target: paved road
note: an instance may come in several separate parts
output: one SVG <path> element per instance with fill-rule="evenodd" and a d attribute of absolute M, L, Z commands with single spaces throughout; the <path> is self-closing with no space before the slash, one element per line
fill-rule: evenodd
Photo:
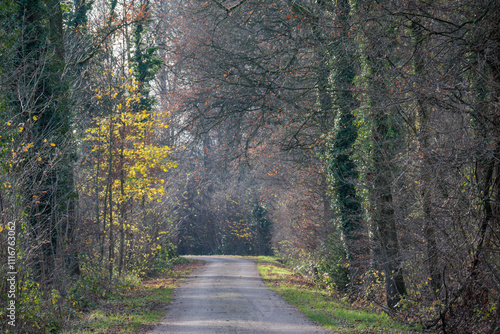
<path fill-rule="evenodd" d="M 176 292 L 176 296 L 165 317 L 159 325 L 151 334 L 170 333 L 182 334 L 217 333 L 264 333 L 273 334 L 277 333 L 296 334 L 325 334 L 330 333 L 311 322 L 293 307 L 264 285 L 254 263 L 248 260 L 228 257 L 211 257 L 193 257 L 207 262 L 201 270 L 195 272 Z"/>

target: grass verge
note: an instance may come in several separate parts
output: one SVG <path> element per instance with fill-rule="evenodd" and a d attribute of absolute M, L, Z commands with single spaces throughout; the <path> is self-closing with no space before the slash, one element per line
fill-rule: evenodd
<path fill-rule="evenodd" d="M 68 334 L 98 333 L 105 334 L 112 334 L 116 333 L 131 334 L 145 333 L 155 327 L 165 314 L 167 305 L 172 301 L 174 289 L 194 270 L 204 264 L 200 261 L 188 260 L 174 265 L 172 270 L 158 277 L 145 279 L 136 285 L 109 297 L 98 301 L 93 307 L 80 314 L 78 318 L 67 325 L 61 333 Z"/>
<path fill-rule="evenodd" d="M 326 292 L 316 288 L 311 281 L 295 274 L 278 263 L 276 258 L 260 256 L 256 258 L 257 265 L 266 285 L 281 296 L 291 304 L 299 308 L 301 312 L 309 318 L 322 326 L 331 330 L 336 333 L 362 334 L 385 334 L 422 333 L 422 331 L 402 323 L 375 309 L 356 307 L 347 301 L 339 300 L 333 297 Z"/>

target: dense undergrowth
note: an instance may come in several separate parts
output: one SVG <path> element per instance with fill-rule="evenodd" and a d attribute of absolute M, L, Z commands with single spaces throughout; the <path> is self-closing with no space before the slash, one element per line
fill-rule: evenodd
<path fill-rule="evenodd" d="M 67 334 L 90 333 L 143 333 L 153 328 L 164 315 L 166 307 L 172 299 L 175 287 L 194 269 L 202 263 L 178 258 L 173 263 L 172 269 L 156 276 L 136 281 L 131 284 L 117 287 L 112 295 L 97 299 L 94 305 L 84 310 L 77 319 L 66 324 L 65 329 L 61 332 Z"/>

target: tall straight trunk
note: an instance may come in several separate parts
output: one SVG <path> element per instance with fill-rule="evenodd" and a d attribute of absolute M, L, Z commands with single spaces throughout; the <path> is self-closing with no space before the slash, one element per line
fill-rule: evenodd
<path fill-rule="evenodd" d="M 388 137 L 390 130 L 388 123 L 390 122 L 389 117 L 385 112 L 376 106 L 372 106 L 373 127 L 372 132 L 374 149 L 373 156 L 374 169 L 373 182 L 374 211 L 374 220 L 377 230 L 377 236 L 381 245 L 380 250 L 383 263 L 381 264 L 385 274 L 386 298 L 388 307 L 392 309 L 399 303 L 401 296 L 406 294 L 406 288 L 402 272 L 398 238 L 397 233 L 395 212 L 393 206 L 392 186 L 393 180 L 393 176 L 391 168 L 391 152 L 392 148 L 387 147 Z M 378 94 L 382 92 L 376 90 L 374 93 Z"/>
<path fill-rule="evenodd" d="M 337 115 L 337 111 L 332 94 L 332 83 L 331 78 L 333 70 L 332 61 L 334 53 L 332 49 L 333 44 L 330 35 L 325 33 L 320 24 L 318 18 L 309 13 L 313 35 L 318 45 L 315 49 L 316 73 L 316 86 L 318 98 L 317 101 L 320 113 L 320 117 L 318 120 L 318 130 L 321 135 L 325 135 L 332 131 L 332 126 Z M 332 208 L 332 198 L 329 193 L 329 188 L 330 184 L 327 171 L 322 177 L 321 188 L 321 198 L 323 206 L 323 226 L 321 231 L 327 234 L 333 230 L 332 226 L 335 214 Z M 332 13 L 335 7 L 333 2 L 328 0 L 321 0 L 317 2 L 325 13 Z M 325 146 L 319 147 L 319 153 L 323 156 L 332 149 Z M 361 272 L 364 270 L 356 270 Z M 322 236 L 327 238 L 327 235 Z M 354 263 L 352 268 L 355 268 Z"/>
<path fill-rule="evenodd" d="M 114 254 L 114 245 L 113 224 L 113 208 L 112 199 L 113 201 L 112 192 L 112 187 L 110 184 L 109 189 L 108 196 L 109 196 L 108 200 L 109 204 L 109 231 L 108 260 L 108 265 L 109 281 L 112 281 L 113 274 Z"/>
<path fill-rule="evenodd" d="M 329 173 L 333 178 L 339 207 L 341 215 L 341 225 L 347 249 L 350 266 L 350 274 L 351 286 L 356 287 L 361 284 L 363 275 L 367 272 L 368 268 L 370 251 L 360 198 L 356 190 L 356 184 L 358 176 L 357 166 L 353 159 L 353 147 L 358 135 L 358 130 L 354 123 L 355 119 L 353 111 L 360 105 L 354 95 L 354 81 L 359 60 L 355 54 L 356 44 L 350 32 L 350 5 L 348 0 L 338 0 L 334 9 L 338 24 L 338 35 L 332 46 L 334 79 L 332 83 L 337 92 L 335 96 L 335 103 L 338 109 L 338 127 L 331 144 L 329 153 L 332 157 L 329 167 Z"/>
<path fill-rule="evenodd" d="M 483 209 L 483 218 L 479 225 L 477 243 L 471 266 L 471 285 L 474 284 L 478 287 L 485 283 L 481 277 L 481 268 L 485 263 L 490 269 L 494 277 L 499 277 L 498 262 L 498 253 L 500 241 L 500 237 L 498 233 L 500 230 L 500 53 L 497 42 L 497 48 L 489 55 L 487 64 L 490 77 L 490 86 L 489 103 L 480 109 L 485 112 L 481 117 L 485 114 L 489 115 L 489 125 L 480 130 L 485 141 L 491 149 L 478 165 L 483 175 L 483 181 L 479 190 L 482 195 Z M 497 309 L 494 320 L 491 325 L 488 334 L 498 333 L 500 328 L 500 310 Z M 496 31 L 496 41 L 500 41 L 500 33 L 497 26 L 492 23 L 491 27 L 495 27 Z M 500 305 L 500 299 L 497 295 L 496 306 Z M 494 287 L 498 290 L 499 285 L 497 281 Z"/>
<path fill-rule="evenodd" d="M 377 72 L 384 69 L 384 65 L 379 63 L 369 56 L 367 62 L 371 67 L 372 73 L 376 79 L 370 82 L 370 110 L 372 119 L 373 165 L 371 195 L 373 199 L 373 215 L 376 231 L 376 237 L 381 245 L 379 249 L 382 262 L 381 266 L 385 274 L 386 296 L 388 308 L 395 308 L 400 300 L 401 296 L 406 294 L 406 288 L 402 272 L 396 223 L 396 219 L 393 200 L 392 187 L 394 182 L 393 171 L 393 161 L 397 143 L 402 138 L 393 138 L 398 131 L 393 129 L 396 122 L 393 118 L 398 116 L 396 108 L 385 108 L 384 106 L 387 102 L 388 96 L 383 77 L 379 76 Z M 374 54 L 375 59 L 381 59 Z M 388 114 L 389 110 L 393 115 Z"/>
<path fill-rule="evenodd" d="M 319 45 L 316 50 L 318 103 L 325 119 L 334 119 L 338 117 L 338 124 L 335 135 L 327 146 L 325 154 L 327 161 L 327 180 L 330 188 L 335 194 L 338 207 L 341 214 L 341 228 L 345 241 L 349 264 L 350 285 L 355 290 L 362 282 L 363 275 L 368 271 L 368 260 L 370 251 L 360 198 L 357 193 L 356 188 L 358 173 L 356 163 L 352 160 L 353 150 L 353 145 L 357 137 L 357 129 L 354 123 L 353 110 L 358 107 L 358 102 L 353 93 L 354 88 L 355 68 L 359 61 L 355 54 L 356 45 L 353 36 L 349 35 L 350 25 L 350 5 L 348 0 L 340 0 L 336 2 L 328 0 L 318 0 L 318 4 L 326 15 L 336 15 L 338 26 L 337 37 L 332 39 L 333 34 L 326 35 L 317 17 L 295 3 L 291 3 L 293 8 L 302 15 L 306 14 L 311 20 L 313 34 Z M 320 125 L 323 133 L 333 132 L 331 128 L 324 128 L 332 123 L 326 121 Z M 331 210 L 325 208 L 325 218 L 330 219 Z M 332 94 L 333 90 L 338 93 Z M 324 203 L 329 204 L 325 199 Z"/>
<path fill-rule="evenodd" d="M 114 252 L 114 245 L 113 222 L 113 187 L 112 189 L 113 179 L 112 174 L 113 170 L 112 166 L 113 162 L 113 144 L 114 138 L 113 133 L 114 129 L 113 124 L 113 116 L 110 112 L 109 119 L 109 151 L 108 164 L 107 187 L 108 193 L 106 194 L 108 198 L 107 200 L 109 204 L 109 229 L 108 260 L 108 267 L 109 281 L 111 281 L 113 276 Z"/>
<path fill-rule="evenodd" d="M 430 141 L 430 123 L 431 115 L 423 97 L 419 95 L 417 98 L 417 111 L 419 123 L 419 133 L 418 137 L 419 145 L 419 151 L 421 158 L 421 170 L 420 174 L 421 186 L 422 206 L 424 217 L 423 235 L 425 239 L 426 253 L 426 257 L 430 280 L 430 285 L 432 290 L 432 294 L 437 298 L 437 292 L 441 289 L 442 283 L 442 279 L 439 266 L 439 254 L 437 244 L 435 220 L 433 216 L 432 201 L 432 190 L 433 182 L 432 177 L 430 152 L 431 148 Z M 423 79 L 425 78 L 424 65 L 425 67 L 423 50 L 419 47 L 423 43 L 422 38 L 422 28 L 418 22 L 413 22 L 411 28 L 411 32 L 415 43 L 414 58 L 414 67 L 417 82 L 423 86 Z"/>
<path fill-rule="evenodd" d="M 102 229 L 102 238 L 100 259 L 100 263 L 101 265 L 104 261 L 105 255 L 106 227 L 106 222 L 108 215 L 107 216 L 108 204 L 107 206 L 108 198 L 108 194 L 110 185 L 109 176 L 109 171 L 108 173 L 105 190 L 104 193 L 103 210 Z"/>
<path fill-rule="evenodd" d="M 104 250 L 105 234 L 104 236 L 105 228 L 105 223 L 106 211 L 104 214 L 103 224 L 101 228 L 100 210 L 101 210 L 100 204 L 99 187 L 99 179 L 100 171 L 101 163 L 100 165 L 101 153 L 101 147 L 99 147 L 97 151 L 97 160 L 95 178 L 95 182 L 94 186 L 95 188 L 95 195 L 96 201 L 95 205 L 96 225 L 98 230 L 98 234 L 99 256 L 99 262 L 101 265 L 104 257 Z M 104 203 L 104 211 L 106 208 L 106 200 Z M 99 131 L 99 137 L 100 135 L 100 129 Z"/>
<path fill-rule="evenodd" d="M 387 61 L 386 55 L 391 52 L 386 41 L 380 36 L 387 36 L 392 27 L 383 22 L 372 22 L 371 15 L 377 17 L 378 12 L 373 2 L 367 0 L 361 3 L 363 11 L 366 15 L 364 52 L 367 68 L 370 73 L 366 76 L 368 80 L 368 89 L 369 107 L 372 126 L 371 130 L 373 151 L 372 153 L 373 165 L 371 173 L 371 182 L 372 186 L 370 192 L 374 224 L 374 240 L 380 246 L 374 254 L 379 256 L 380 263 L 373 262 L 384 271 L 386 292 L 386 300 L 389 308 L 394 309 L 398 304 L 402 296 L 406 294 L 406 287 L 402 270 L 400 249 L 396 223 L 396 214 L 394 208 L 393 194 L 394 176 L 393 172 L 394 166 L 393 160 L 397 154 L 397 150 L 403 139 L 401 135 L 398 106 L 394 104 L 387 88 L 389 84 L 386 76 L 390 73 L 390 65 Z"/>
<path fill-rule="evenodd" d="M 124 201 L 125 195 L 124 185 L 125 181 L 124 168 L 124 137 L 122 134 L 121 138 L 120 167 L 120 190 L 121 194 L 120 207 L 120 211 L 119 238 L 120 236 L 119 245 L 119 258 L 118 265 L 119 275 L 121 276 L 124 268 L 125 244 L 125 232 L 126 210 L 126 201 Z M 123 127 L 120 131 L 123 132 Z"/>

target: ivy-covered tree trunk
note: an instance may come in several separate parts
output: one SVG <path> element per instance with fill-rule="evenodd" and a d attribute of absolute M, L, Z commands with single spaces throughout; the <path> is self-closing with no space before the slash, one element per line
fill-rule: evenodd
<path fill-rule="evenodd" d="M 62 13 L 59 0 L 24 0 L 19 2 L 18 18 L 22 25 L 22 41 L 19 45 L 17 65 L 20 74 L 17 86 L 17 110 L 23 127 L 19 129 L 22 134 L 20 139 L 33 146 L 33 150 L 29 151 L 28 158 L 32 172 L 26 182 L 24 199 L 28 207 L 29 223 L 35 238 L 41 238 L 42 242 L 36 263 L 36 271 L 42 281 L 50 283 L 54 278 L 56 260 L 60 259 L 69 266 L 72 272 L 78 273 L 78 266 L 75 254 L 64 254 L 73 241 L 75 197 L 73 179 L 73 154 L 71 132 L 71 120 L 72 116 L 68 99 L 68 87 L 64 78 L 65 63 L 64 54 Z M 62 231 L 69 232 L 62 235 Z"/>
<path fill-rule="evenodd" d="M 271 241 L 272 237 L 272 222 L 268 216 L 268 212 L 266 208 L 256 201 L 253 207 L 252 214 L 255 221 L 256 226 L 257 236 L 258 255 L 272 255 Z"/>
<path fill-rule="evenodd" d="M 328 171 L 333 188 L 336 195 L 341 217 L 341 226 L 345 239 L 350 265 L 350 275 L 351 285 L 354 287 L 359 285 L 368 268 L 369 251 L 366 228 L 363 218 L 363 212 L 360 198 L 356 190 L 356 184 L 358 176 L 357 166 L 353 158 L 353 147 L 358 135 L 353 112 L 359 105 L 353 91 L 358 59 L 355 52 L 356 46 L 353 37 L 349 34 L 350 26 L 350 5 L 348 0 L 339 0 L 336 4 L 335 11 L 338 28 L 338 36 L 334 41 L 332 48 L 333 53 L 333 87 L 337 90 L 335 104 L 338 109 L 338 124 L 327 154 L 329 158 Z"/>
<path fill-rule="evenodd" d="M 150 95 L 150 82 L 159 70 L 162 61 L 157 56 L 158 48 L 153 45 L 148 44 L 147 40 L 149 27 L 148 26 L 150 14 L 150 0 L 140 0 L 141 9 L 145 19 L 137 21 L 134 27 L 134 55 L 132 59 L 132 65 L 134 69 L 133 73 L 138 83 L 138 87 L 141 94 L 140 102 L 138 106 L 139 110 L 150 110 L 155 101 Z"/>

